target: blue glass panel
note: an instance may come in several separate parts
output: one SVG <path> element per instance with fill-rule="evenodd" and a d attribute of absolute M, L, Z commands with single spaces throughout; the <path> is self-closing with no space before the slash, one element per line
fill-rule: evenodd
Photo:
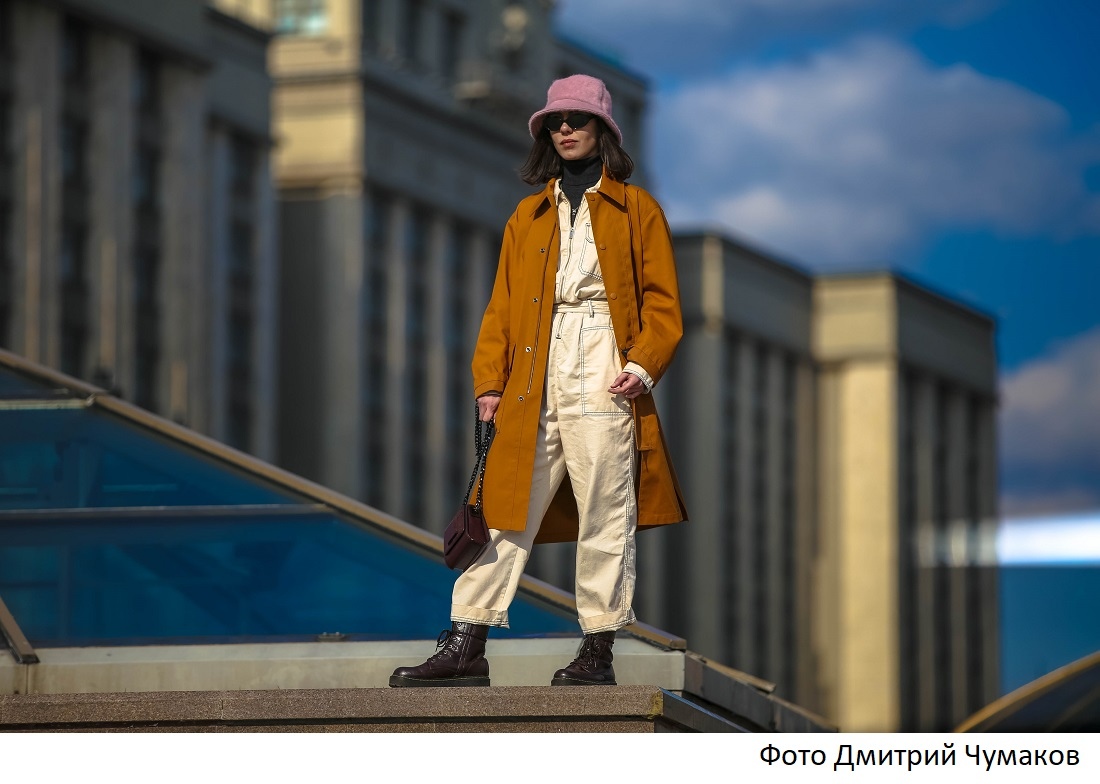
<path fill-rule="evenodd" d="M 111 415 L 87 409 L 20 409 L 0 411 L 0 510 L 121 507 L 280 504 L 302 502 L 223 464 L 201 457 L 197 453 Z"/>
<path fill-rule="evenodd" d="M 4 367 L 0 367 L 0 399 L 39 398 L 45 395 L 57 393 L 57 388 L 22 375 Z"/>
<path fill-rule="evenodd" d="M 41 520 L 31 523 L 0 521 L 0 593 L 31 643 L 38 647 L 85 645 L 312 638 L 323 633 L 344 633 L 352 639 L 404 640 L 432 638 L 449 625 L 450 596 L 455 573 L 436 561 L 336 516 L 303 510 L 301 516 L 258 516 L 251 519 L 229 516 L 134 517 L 125 521 Z M 544 609 L 519 596 L 510 610 L 511 629 L 501 630 L 500 637 L 578 634 L 575 616 Z"/>

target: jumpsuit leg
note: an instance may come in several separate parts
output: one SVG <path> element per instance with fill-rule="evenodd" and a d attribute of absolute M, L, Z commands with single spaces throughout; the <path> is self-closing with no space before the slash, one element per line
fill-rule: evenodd
<path fill-rule="evenodd" d="M 579 623 L 585 634 L 621 628 L 636 620 L 632 608 L 636 566 L 635 536 L 637 517 L 634 438 L 630 402 L 606 391 L 621 369 L 607 305 L 601 312 L 590 307 L 565 309 L 555 315 L 549 351 L 546 391 L 535 447 L 535 462 L 525 531 L 490 530 L 491 542 L 476 562 L 455 580 L 450 620 L 507 627 L 509 609 L 543 518 L 566 473 L 570 478 L 579 514 L 576 593 Z"/>
<path fill-rule="evenodd" d="M 585 634 L 618 629 L 636 621 L 632 607 L 636 570 L 635 538 L 637 518 L 634 435 L 630 401 L 606 391 L 622 368 L 609 315 L 604 304 L 603 313 L 591 307 L 565 313 L 552 338 L 551 366 L 559 376 L 558 421 L 565 460 L 579 513 L 575 591 L 580 625 Z"/>
<path fill-rule="evenodd" d="M 503 531 L 490 528 L 490 544 L 473 564 L 456 579 L 452 595 L 451 620 L 497 626 L 508 627 L 508 609 L 518 588 L 518 583 L 529 559 L 532 546 L 546 512 L 566 473 L 556 410 L 557 391 L 552 384 L 553 378 L 548 378 L 535 446 L 535 459 L 525 531 Z"/>

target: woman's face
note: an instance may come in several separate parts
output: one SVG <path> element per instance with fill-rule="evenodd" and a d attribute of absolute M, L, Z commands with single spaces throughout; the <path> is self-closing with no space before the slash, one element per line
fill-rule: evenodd
<path fill-rule="evenodd" d="M 559 114 L 550 115 L 544 123 L 550 132 L 551 139 L 559 156 L 566 160 L 580 160 L 590 157 L 595 154 L 599 135 L 597 120 L 594 116 L 584 125 L 575 129 L 565 120 L 572 119 L 572 113 L 567 113 L 565 117 Z M 560 117 L 561 123 L 555 123 Z"/>

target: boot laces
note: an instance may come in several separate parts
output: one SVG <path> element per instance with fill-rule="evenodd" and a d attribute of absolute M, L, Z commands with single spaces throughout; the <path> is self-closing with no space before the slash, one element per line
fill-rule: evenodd
<path fill-rule="evenodd" d="M 437 652 L 427 659 L 430 663 L 448 654 L 451 646 L 448 644 L 453 636 L 451 630 L 444 630 L 439 635 L 437 639 Z M 455 642 L 457 648 L 457 639 Z"/>
<path fill-rule="evenodd" d="M 586 635 L 582 641 L 571 667 L 582 667 L 586 669 L 594 669 L 600 667 L 600 659 L 599 650 L 603 641 L 593 636 Z"/>

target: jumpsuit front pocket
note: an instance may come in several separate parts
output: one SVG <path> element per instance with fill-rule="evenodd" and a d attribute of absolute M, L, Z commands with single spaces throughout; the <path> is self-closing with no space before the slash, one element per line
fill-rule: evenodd
<path fill-rule="evenodd" d="M 581 247 L 582 251 L 579 263 L 579 267 L 582 273 L 586 275 L 599 280 L 603 280 L 602 273 L 596 248 L 591 223 L 587 222 L 585 225 L 585 232 L 584 241 Z"/>
<path fill-rule="evenodd" d="M 608 324 L 581 328 L 580 335 L 581 390 L 581 410 L 584 415 L 628 416 L 632 413 L 630 401 L 623 395 L 614 395 L 607 391 L 621 371 L 613 328 Z"/>

